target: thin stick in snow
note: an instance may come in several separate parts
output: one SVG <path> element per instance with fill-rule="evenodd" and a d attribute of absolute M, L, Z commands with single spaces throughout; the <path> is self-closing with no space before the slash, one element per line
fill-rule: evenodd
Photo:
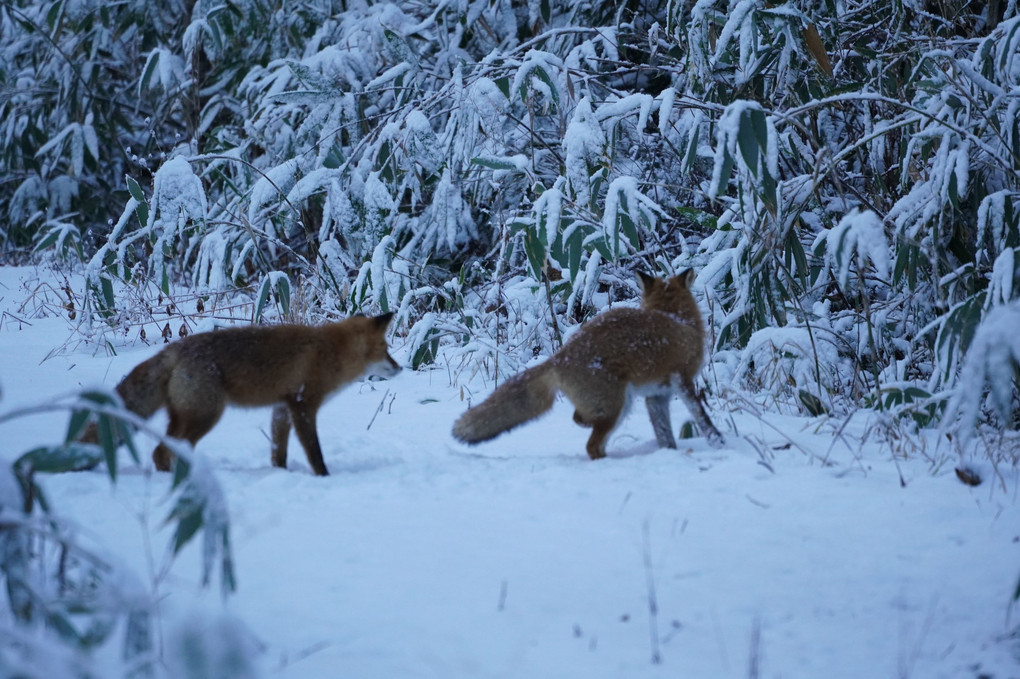
<path fill-rule="evenodd" d="M 386 398 L 389 394 L 389 389 L 387 388 L 376 410 L 366 428 L 366 431 L 370 430 L 370 429 L 376 418 L 378 414 L 382 411 Z"/>
<path fill-rule="evenodd" d="M 643 524 L 643 557 L 648 591 L 649 625 L 652 664 L 661 664 L 662 660 L 660 650 L 657 618 L 658 610 L 650 545 L 650 534 L 649 523 L 647 519 Z"/>

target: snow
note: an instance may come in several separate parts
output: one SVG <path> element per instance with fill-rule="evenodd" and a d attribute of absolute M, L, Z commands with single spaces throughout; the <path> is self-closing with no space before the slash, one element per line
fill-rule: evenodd
<path fill-rule="evenodd" d="M 872 262 L 880 279 L 887 280 L 889 276 L 890 249 L 881 218 L 871 210 L 861 210 L 855 208 L 839 220 L 838 225 L 828 232 L 819 235 L 819 239 L 825 238 L 826 242 L 825 258 L 827 263 L 836 274 L 840 286 L 846 288 L 852 262 L 857 265 L 858 271 L 863 265 L 865 257 Z"/>
<path fill-rule="evenodd" d="M 1020 335 L 1016 332 L 1020 325 L 1020 300 L 993 306 L 982 320 L 975 333 L 970 349 L 965 357 L 959 384 L 947 408 L 947 420 L 950 424 L 950 429 L 958 428 L 962 439 L 970 439 L 984 399 L 986 381 L 989 386 L 987 393 L 988 403 L 1000 419 L 1007 420 L 1012 409 L 1012 382 L 1014 374 L 1013 365 L 1020 360 Z"/>
<path fill-rule="evenodd" d="M 183 156 L 176 156 L 166 161 L 156 172 L 153 179 L 153 191 L 149 212 L 149 222 L 146 226 L 151 228 L 156 224 L 157 214 L 162 218 L 165 230 L 173 232 L 182 229 L 187 220 L 204 221 L 208 211 L 206 196 L 201 181 L 194 173 L 188 160 Z"/>
<path fill-rule="evenodd" d="M 221 603 L 218 588 L 202 588 L 201 537 L 170 561 L 171 476 L 123 458 L 115 487 L 101 470 L 40 478 L 57 512 L 79 524 L 81 535 L 123 561 L 159 601 L 158 646 L 175 663 L 187 649 L 240 676 L 293 677 L 746 677 L 1018 677 L 1020 666 L 1009 603 L 1020 571 L 1020 530 L 1015 469 L 974 488 L 961 484 L 951 470 L 956 459 L 928 432 L 926 453 L 892 456 L 864 413 L 845 421 L 757 413 L 738 399 L 708 401 L 712 416 L 727 437 L 728 447 L 713 451 L 703 438 L 681 440 L 681 450 L 658 449 L 643 408 L 635 408 L 609 441 L 609 458 L 592 463 L 583 452 L 588 432 L 572 423 L 570 403 L 559 400 L 550 415 L 486 444 L 471 448 L 453 441 L 449 426 L 468 404 L 489 394 L 492 384 L 481 374 L 471 380 L 442 364 L 438 369 L 352 385 L 322 408 L 318 428 L 331 477 L 314 478 L 295 441 L 288 471 L 269 466 L 269 409 L 231 410 L 195 450 L 223 487 L 239 589 Z M 36 315 L 24 300 L 40 301 L 47 272 L 0 267 L 0 372 L 3 413 L 91 386 L 111 387 L 136 364 L 162 348 L 121 337 L 114 356 L 83 342 L 65 317 Z M 4 460 L 64 436 L 67 413 L 47 412 L 3 421 Z M 96 656 L 96 676 L 117 676 L 118 652 Z M 394 356 L 407 365 L 405 340 L 393 338 Z M 679 401 L 672 402 L 675 427 L 688 417 Z"/>
<path fill-rule="evenodd" d="M 589 204 L 591 199 L 591 172 L 598 167 L 600 160 L 605 153 L 607 140 L 598 118 L 592 111 L 588 97 L 583 97 L 577 104 L 563 139 L 564 163 L 565 174 L 575 194 L 577 203 L 583 206 Z"/>

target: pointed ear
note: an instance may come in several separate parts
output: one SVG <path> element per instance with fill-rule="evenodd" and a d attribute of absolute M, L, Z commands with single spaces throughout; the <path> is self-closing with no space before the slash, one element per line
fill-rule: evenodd
<path fill-rule="evenodd" d="M 643 272 L 639 271 L 635 273 L 641 292 L 644 293 L 648 292 L 654 284 L 657 279 Z"/>
<path fill-rule="evenodd" d="M 382 314 L 371 318 L 377 328 L 381 330 L 386 328 L 388 326 L 394 315 L 393 312 Z"/>
<path fill-rule="evenodd" d="M 693 268 L 688 268 L 677 275 L 675 279 L 689 289 L 695 280 L 695 273 Z"/>

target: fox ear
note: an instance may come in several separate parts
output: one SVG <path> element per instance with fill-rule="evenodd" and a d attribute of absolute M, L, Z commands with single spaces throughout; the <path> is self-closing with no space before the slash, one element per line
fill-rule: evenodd
<path fill-rule="evenodd" d="M 686 287 L 690 288 L 693 283 L 695 279 L 695 273 L 693 268 L 688 268 L 677 275 L 675 278 Z"/>
<path fill-rule="evenodd" d="M 383 314 L 379 315 L 372 318 L 376 327 L 379 329 L 384 329 L 388 326 L 394 315 L 393 312 Z"/>
<path fill-rule="evenodd" d="M 635 273 L 642 293 L 647 293 L 652 287 L 657 279 L 655 277 L 640 271 Z"/>

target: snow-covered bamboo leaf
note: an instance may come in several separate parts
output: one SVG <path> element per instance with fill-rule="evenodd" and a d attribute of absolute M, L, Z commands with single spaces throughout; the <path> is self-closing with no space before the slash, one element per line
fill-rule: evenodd
<path fill-rule="evenodd" d="M 290 282 L 285 272 L 273 271 L 265 275 L 260 286 L 255 308 L 254 319 L 256 323 L 262 319 L 271 294 L 275 296 L 276 302 L 279 306 L 282 316 L 288 316 L 290 309 Z"/>

